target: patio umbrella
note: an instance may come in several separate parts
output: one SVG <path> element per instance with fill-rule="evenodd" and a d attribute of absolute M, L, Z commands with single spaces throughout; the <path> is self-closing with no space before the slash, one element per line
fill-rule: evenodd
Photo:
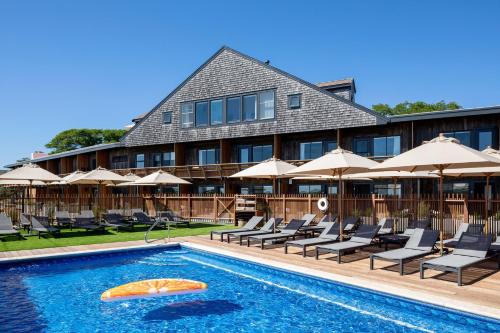
<path fill-rule="evenodd" d="M 455 169 L 448 169 L 443 171 L 444 176 L 461 177 L 486 177 L 485 198 L 485 223 L 486 233 L 488 233 L 488 209 L 489 191 L 489 187 L 490 177 L 495 176 L 500 176 L 500 165 L 496 166 L 490 167 L 482 167 Z M 484 153 L 492 157 L 496 158 L 500 160 L 500 152 L 489 147 L 481 151 Z"/>
<path fill-rule="evenodd" d="M 110 184 L 106 186 L 126 187 L 129 186 L 134 186 L 134 182 L 142 177 L 135 175 L 135 174 L 131 172 L 124 176 L 123 176 L 126 180 L 127 178 L 127 182 L 122 183 L 118 184 Z"/>
<path fill-rule="evenodd" d="M 97 185 L 97 209 L 99 214 L 100 185 L 117 184 L 127 182 L 126 178 L 118 174 L 101 167 L 99 167 L 94 170 L 76 177 L 67 181 L 68 184 L 83 185 Z"/>
<path fill-rule="evenodd" d="M 453 138 L 447 138 L 442 133 L 438 137 L 404 153 L 391 158 L 371 168 L 374 171 L 380 171 L 384 170 L 389 171 L 432 171 L 437 169 L 439 177 L 439 211 L 440 243 L 441 253 L 443 252 L 444 224 L 443 172 L 445 169 L 471 167 L 483 167 L 496 166 L 500 165 L 500 160 L 478 151 L 463 145 L 457 140 Z"/>
<path fill-rule="evenodd" d="M 4 179 L 0 180 L 0 186 L 4 186 L 21 187 L 26 187 L 30 185 L 30 182 L 27 180 L 9 180 Z M 40 181 L 33 181 L 31 185 L 34 186 L 46 186 L 48 185 L 44 182 Z"/>
<path fill-rule="evenodd" d="M 272 157 L 273 158 L 268 159 L 248 168 L 230 176 L 229 178 L 243 178 L 266 179 L 271 179 L 273 183 L 273 195 L 277 194 L 276 188 L 277 188 L 276 184 L 278 179 L 283 178 L 289 178 L 294 176 L 287 175 L 288 172 L 296 168 L 296 166 L 276 158 Z M 276 197 L 274 201 L 274 206 L 273 215 L 275 215 L 276 207 Z M 277 231 L 274 224 L 273 228 L 273 232 Z"/>
<path fill-rule="evenodd" d="M 42 168 L 35 164 L 29 163 L 19 168 L 10 171 L 1 175 L 0 176 L 0 180 L 11 180 L 28 181 L 28 191 L 30 197 L 31 195 L 33 182 L 37 181 L 46 182 L 50 182 L 61 181 L 60 177 Z M 30 214 L 32 214 L 31 205 L 30 206 Z"/>
<path fill-rule="evenodd" d="M 288 174 L 294 176 L 301 175 L 312 176 L 310 175 L 338 176 L 339 180 L 338 201 L 340 231 L 342 229 L 343 217 L 342 196 L 343 198 L 342 181 L 344 175 L 353 174 L 363 172 L 368 170 L 372 167 L 377 165 L 378 163 L 365 157 L 360 156 L 339 147 L 336 149 L 320 157 L 302 165 L 289 172 Z M 341 240 L 343 240 L 343 236 L 341 232 Z"/>

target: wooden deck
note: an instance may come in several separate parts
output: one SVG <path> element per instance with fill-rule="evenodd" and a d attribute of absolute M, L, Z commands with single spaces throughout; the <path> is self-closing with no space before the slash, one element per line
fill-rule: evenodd
<path fill-rule="evenodd" d="M 405 290 L 422 293 L 430 298 L 434 297 L 447 299 L 449 303 L 458 302 L 470 305 L 470 311 L 479 307 L 487 307 L 488 315 L 500 318 L 500 274 L 495 261 L 489 261 L 479 266 L 466 270 L 463 275 L 464 286 L 460 287 L 456 286 L 456 274 L 431 271 L 426 271 L 426 279 L 420 281 L 418 271 L 418 260 L 405 265 L 405 276 L 399 276 L 397 266 L 388 262 L 376 261 L 375 270 L 369 271 L 369 254 L 383 250 L 376 247 L 369 248 L 365 251 L 343 256 L 343 263 L 339 265 L 333 255 L 323 255 L 316 261 L 311 250 L 307 257 L 303 258 L 299 248 L 289 248 L 289 254 L 285 254 L 282 245 L 270 246 L 263 250 L 256 246 L 240 246 L 236 243 L 227 244 L 216 240 L 210 240 L 208 236 L 192 236 L 176 238 L 171 241 L 187 242 L 229 251 L 236 254 L 251 256 L 257 258 L 306 268 L 356 279 L 360 285 L 369 287 L 375 283 Z M 133 241 L 128 242 L 88 245 L 19 251 L 0 252 L 0 259 L 29 257 L 33 256 L 63 254 L 63 253 L 122 248 L 145 245 L 143 241 Z"/>

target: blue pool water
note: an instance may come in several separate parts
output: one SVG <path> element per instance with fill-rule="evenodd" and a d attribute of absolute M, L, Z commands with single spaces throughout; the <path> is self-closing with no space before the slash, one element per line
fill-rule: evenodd
<path fill-rule="evenodd" d="M 182 247 L 176 247 L 74 257 L 0 266 L 0 332 L 271 332 L 500 332 L 500 321 L 444 309 L 305 276 Z M 207 293 L 105 303 L 100 301 L 100 294 L 105 290 L 121 284 L 138 280 L 167 277 L 192 279 L 206 282 L 210 288 Z"/>

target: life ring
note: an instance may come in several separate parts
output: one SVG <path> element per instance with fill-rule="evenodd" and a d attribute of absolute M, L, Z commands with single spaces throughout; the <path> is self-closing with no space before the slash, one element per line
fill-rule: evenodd
<path fill-rule="evenodd" d="M 112 288 L 102 293 L 101 300 L 106 302 L 110 301 L 157 297 L 204 292 L 207 290 L 207 284 L 202 282 L 182 279 L 153 279 L 149 280 L 145 280 L 129 283 Z"/>
<path fill-rule="evenodd" d="M 327 198 L 320 198 L 317 203 L 317 206 L 320 211 L 327 211 L 329 206 L 329 202 Z"/>

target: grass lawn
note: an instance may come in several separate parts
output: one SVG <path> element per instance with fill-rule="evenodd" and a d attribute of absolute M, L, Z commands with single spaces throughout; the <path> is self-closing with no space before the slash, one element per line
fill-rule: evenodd
<path fill-rule="evenodd" d="M 2 237 L 0 243 L 0 252 L 7 251 L 27 250 L 34 249 L 80 245 L 107 243 L 137 240 L 144 240 L 144 234 L 148 227 L 136 226 L 133 231 L 123 231 L 117 232 L 114 230 L 107 229 L 105 233 L 99 232 L 87 232 L 81 229 L 73 229 L 65 228 L 61 229 L 61 236 L 55 238 L 46 235 L 39 239 L 38 236 L 30 236 L 19 239 L 16 237 Z M 189 227 L 180 226 L 178 227 L 171 227 L 170 233 L 170 237 L 188 236 L 208 234 L 213 230 L 233 229 L 234 225 L 217 225 L 201 223 L 191 223 Z M 149 239 L 154 239 L 167 236 L 167 231 L 163 229 L 156 229 L 150 233 Z"/>

